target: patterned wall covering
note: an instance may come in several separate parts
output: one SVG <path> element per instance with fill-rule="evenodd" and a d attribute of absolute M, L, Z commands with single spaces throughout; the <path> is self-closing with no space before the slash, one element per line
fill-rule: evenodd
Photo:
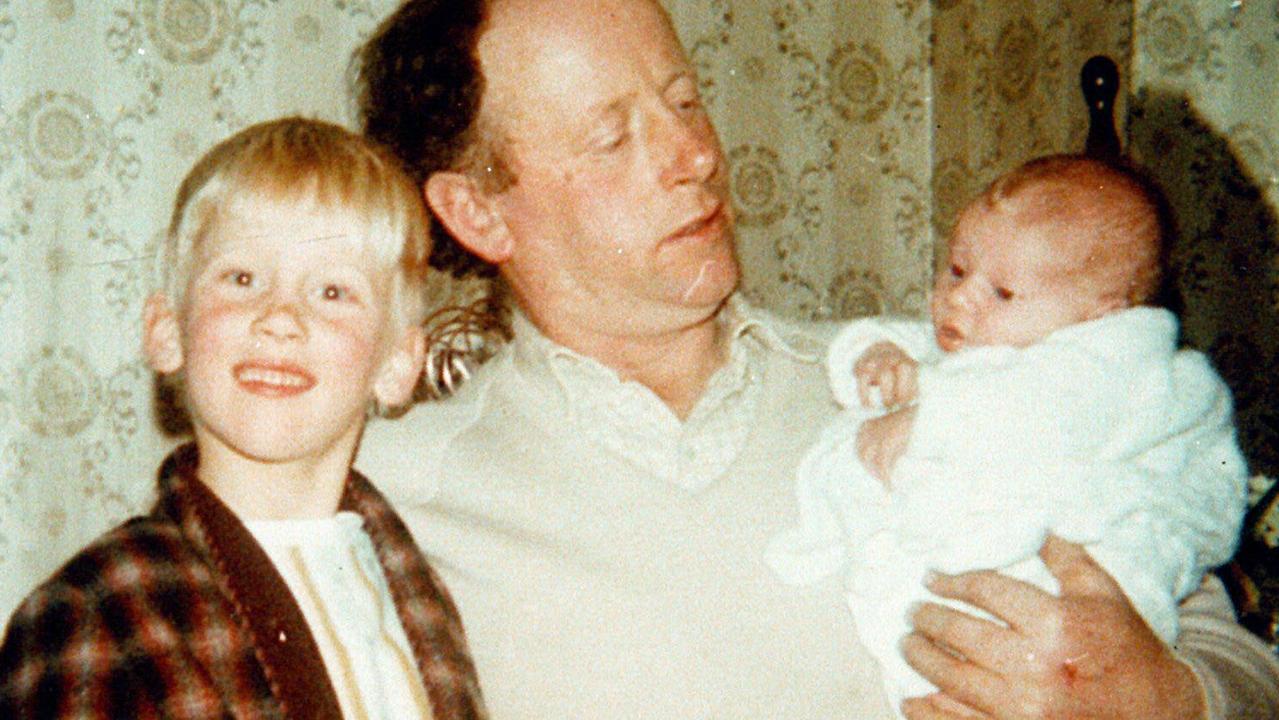
<path fill-rule="evenodd" d="M 0 392 L 0 615 L 81 544 L 148 501 L 155 464 L 173 441 L 156 430 L 151 411 L 151 378 L 139 359 L 138 313 L 151 276 L 150 261 L 178 179 L 204 148 L 244 124 L 292 112 L 349 122 L 346 77 L 348 53 L 397 0 L 0 0 Z M 669 0 L 668 4 L 696 65 L 731 163 L 747 294 L 764 306 L 798 317 L 841 318 L 875 312 L 922 313 L 936 238 L 963 199 L 1000 170 L 1038 152 L 1081 147 L 1085 131 L 1077 68 L 1092 53 L 1107 51 L 1127 68 L 1133 47 L 1143 87 L 1173 77 L 1182 91 L 1210 97 L 1213 125 L 1250 154 L 1249 172 L 1271 174 L 1262 191 L 1275 198 L 1275 86 L 1239 86 L 1233 68 L 1247 63 L 1257 84 L 1275 74 L 1279 3 L 1246 4 L 1253 18 L 1242 24 L 1214 0 L 1179 3 L 1196 12 L 1160 14 L 1163 4 L 1104 0 L 830 2 L 826 0 Z M 1199 336 L 1217 341 L 1215 322 L 1230 310 L 1207 312 Z M 1146 103 L 1132 127 L 1161 118 L 1158 104 Z M 1217 268 L 1224 262 L 1221 249 L 1194 265 Z M 1185 39 L 1164 41 L 1178 27 Z"/>
<path fill-rule="evenodd" d="M 923 311 L 933 243 L 930 227 L 929 179 L 931 172 L 929 60 L 930 4 L 922 0 L 873 2 L 687 0 L 668 3 L 702 77 L 703 90 L 713 109 L 731 165 L 747 294 L 760 304 L 794 316 L 840 318 L 879 312 L 916 313 Z"/>
<path fill-rule="evenodd" d="M 1134 4 L 1133 96 L 1130 100 L 1128 134 L 1131 151 L 1147 165 L 1166 191 L 1180 230 L 1171 257 L 1186 342 L 1209 353 L 1234 391 L 1240 438 L 1253 471 L 1273 478 L 1279 475 L 1279 259 L 1279 2 L 1143 1 Z M 1246 536 L 1239 560 L 1260 595 L 1239 598 L 1249 624 L 1275 641 L 1279 605 L 1279 508 L 1273 488 L 1249 517 L 1253 532 Z M 1258 482 L 1254 490 L 1258 497 L 1272 486 Z"/>

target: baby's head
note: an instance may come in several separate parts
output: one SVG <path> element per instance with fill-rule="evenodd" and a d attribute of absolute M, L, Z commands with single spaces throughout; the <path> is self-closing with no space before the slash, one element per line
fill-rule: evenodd
<path fill-rule="evenodd" d="M 251 126 L 216 145 L 197 162 L 179 188 L 162 255 L 160 290 L 148 300 L 144 318 L 145 351 L 153 369 L 175 382 L 199 441 L 206 440 L 258 459 L 310 456 L 330 449 L 338 439 L 353 447 L 370 403 L 393 407 L 408 402 L 420 367 L 423 294 L 429 249 L 428 224 L 420 191 L 392 156 L 360 136 L 325 121 L 287 118 Z"/>
<path fill-rule="evenodd" d="M 1134 171 L 1079 155 L 1056 155 L 1033 160 L 997 179 L 960 213 L 948 243 L 948 260 L 935 278 L 931 306 L 937 341 L 944 351 L 988 345 L 1027 346 L 1064 327 L 1148 302 L 1158 289 L 1165 222 L 1161 201 L 1153 186 Z"/>

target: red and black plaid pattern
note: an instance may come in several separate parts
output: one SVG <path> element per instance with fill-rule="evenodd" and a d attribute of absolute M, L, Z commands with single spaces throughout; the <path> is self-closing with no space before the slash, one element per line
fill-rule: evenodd
<path fill-rule="evenodd" d="M 0 652 L 0 718 L 164 718 L 199 720 L 211 718 L 340 718 L 340 712 L 320 655 L 285 584 L 243 525 L 193 474 L 197 459 L 193 446 L 183 446 L 166 461 L 160 471 L 160 499 L 150 515 L 127 522 L 89 545 L 29 596 L 12 616 Z M 385 573 L 438 720 L 486 717 L 459 618 L 450 598 L 390 506 L 364 478 L 352 472 L 341 505 L 362 515 Z"/>

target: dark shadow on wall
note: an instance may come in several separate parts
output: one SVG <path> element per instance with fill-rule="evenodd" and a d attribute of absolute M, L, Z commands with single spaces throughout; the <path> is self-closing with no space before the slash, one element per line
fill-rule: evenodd
<path fill-rule="evenodd" d="M 1182 342 L 1207 353 L 1234 393 L 1238 436 L 1252 472 L 1279 478 L 1279 280 L 1279 219 L 1226 136 L 1199 115 L 1190 100 L 1182 94 L 1143 89 L 1129 102 L 1128 150 L 1149 172 L 1166 193 L 1177 231 L 1169 250 L 1169 276 L 1165 297 L 1182 318 Z M 1258 532 L 1266 513 L 1276 502 L 1275 487 L 1249 514 L 1235 565 L 1223 571 L 1245 624 L 1274 644 L 1279 613 L 1279 551 L 1266 545 Z"/>

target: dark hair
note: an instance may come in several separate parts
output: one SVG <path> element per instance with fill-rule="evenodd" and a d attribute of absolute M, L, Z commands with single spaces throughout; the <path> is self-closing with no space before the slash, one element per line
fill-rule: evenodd
<path fill-rule="evenodd" d="M 404 164 L 410 175 L 421 187 L 433 172 L 449 170 L 471 172 L 489 190 L 501 190 L 493 184 L 511 181 L 504 167 L 493 154 L 493 139 L 485 137 L 479 119 L 484 83 L 476 49 L 487 16 L 488 0 L 408 0 L 381 24 L 372 37 L 355 53 L 358 112 L 363 132 L 391 150 Z M 431 266 L 459 277 L 494 275 L 494 268 L 458 244 L 433 212 Z M 476 168 L 489 168 L 489 172 L 475 172 Z"/>

